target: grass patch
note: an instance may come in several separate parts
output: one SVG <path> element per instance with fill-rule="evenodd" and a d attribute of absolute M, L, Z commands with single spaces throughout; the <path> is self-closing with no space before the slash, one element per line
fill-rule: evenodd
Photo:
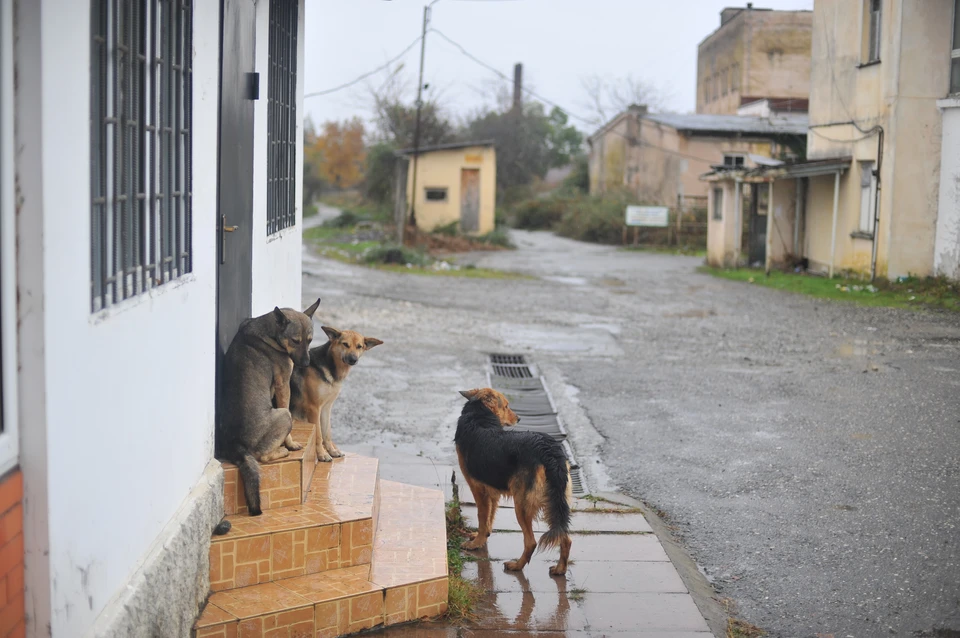
<path fill-rule="evenodd" d="M 667 254 L 687 256 L 706 257 L 707 252 L 705 248 L 689 246 L 673 246 L 653 245 L 630 246 L 622 248 L 622 250 L 640 252 L 653 252 Z"/>
<path fill-rule="evenodd" d="M 879 279 L 872 284 L 863 280 L 841 277 L 828 278 L 800 273 L 788 273 L 774 271 L 768 276 L 760 269 L 721 269 L 703 266 L 699 271 L 730 280 L 744 282 L 819 298 L 850 302 L 863 306 L 919 309 L 932 308 L 960 311 L 960 286 L 944 278 L 924 278 L 906 277 L 891 281 Z"/>
<path fill-rule="evenodd" d="M 576 587 L 567 591 L 567 599 L 576 602 L 580 602 L 584 600 L 587 590 L 582 588 Z"/>
<path fill-rule="evenodd" d="M 462 571 L 465 563 L 469 561 L 469 556 L 464 554 L 460 546 L 467 538 L 467 533 L 462 515 L 458 493 L 458 488 L 454 474 L 453 479 L 453 499 L 446 505 L 446 519 L 448 574 L 448 609 L 445 617 L 451 620 L 462 620 L 474 617 L 473 611 L 476 601 L 483 592 L 476 582 L 463 578 Z"/>
<path fill-rule="evenodd" d="M 726 634 L 726 638 L 759 638 L 767 634 L 766 632 L 758 627 L 742 620 L 729 618 Z"/>
<path fill-rule="evenodd" d="M 348 239 L 352 236 L 362 237 L 371 236 L 371 233 L 362 233 L 355 227 L 343 227 L 335 224 L 310 228 L 303 231 L 303 238 L 313 243 L 320 255 L 346 263 L 371 267 L 390 272 L 438 276 L 483 279 L 532 279 L 528 275 L 475 267 L 471 264 L 461 266 L 449 260 L 436 259 L 422 249 L 406 247 L 376 239 Z M 372 236 L 378 236 L 374 230 Z"/>

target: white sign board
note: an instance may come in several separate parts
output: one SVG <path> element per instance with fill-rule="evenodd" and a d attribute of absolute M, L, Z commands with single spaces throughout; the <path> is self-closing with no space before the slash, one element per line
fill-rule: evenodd
<path fill-rule="evenodd" d="M 662 227 L 668 227 L 668 207 L 642 206 L 627 206 L 626 213 L 625 222 L 627 226 Z"/>

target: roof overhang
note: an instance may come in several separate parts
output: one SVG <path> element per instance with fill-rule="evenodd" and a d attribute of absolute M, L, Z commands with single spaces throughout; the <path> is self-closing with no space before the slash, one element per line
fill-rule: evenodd
<path fill-rule="evenodd" d="M 713 170 L 700 176 L 700 181 L 713 182 L 731 181 L 753 183 L 764 183 L 784 179 L 794 179 L 830 175 L 844 172 L 850 168 L 852 157 L 841 157 L 821 160 L 816 160 L 778 166 L 759 166 L 751 168 L 733 168 L 722 166 L 713 166 Z"/>

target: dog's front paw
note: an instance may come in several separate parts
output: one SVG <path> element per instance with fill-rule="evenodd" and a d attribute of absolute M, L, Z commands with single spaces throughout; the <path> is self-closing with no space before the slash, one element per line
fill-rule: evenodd
<path fill-rule="evenodd" d="M 486 540 L 482 539 L 478 536 L 471 540 L 460 544 L 463 549 L 471 550 L 480 549 L 486 545 Z"/>
<path fill-rule="evenodd" d="M 320 450 L 317 455 L 317 460 L 320 462 L 332 462 L 333 458 L 328 454 L 324 451 Z"/>
<path fill-rule="evenodd" d="M 330 456 L 334 458 L 340 458 L 346 455 L 337 448 L 333 446 L 327 447 L 327 449 Z"/>
<path fill-rule="evenodd" d="M 293 451 L 297 451 L 303 449 L 303 445 L 300 444 L 294 441 L 290 443 L 285 443 L 285 447 L 289 450 Z"/>
<path fill-rule="evenodd" d="M 549 574 L 552 576 L 562 576 L 566 574 L 566 569 L 564 566 L 561 570 L 561 565 L 557 565 L 549 568 Z"/>
<path fill-rule="evenodd" d="M 518 561 L 508 561 L 504 563 L 505 569 L 509 571 L 519 571 L 523 569 L 523 565 Z"/>

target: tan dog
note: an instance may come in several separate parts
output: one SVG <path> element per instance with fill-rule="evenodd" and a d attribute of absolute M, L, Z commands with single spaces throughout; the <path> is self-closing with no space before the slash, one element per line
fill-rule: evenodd
<path fill-rule="evenodd" d="M 460 467 L 477 504 L 478 530 L 476 536 L 461 545 L 470 550 L 484 547 L 491 532 L 498 505 L 502 496 L 512 496 L 514 503 L 514 512 L 523 533 L 524 550 L 520 558 L 504 563 L 505 569 L 513 571 L 522 570 L 530 560 L 536 548 L 560 547 L 560 561 L 548 570 L 551 575 L 565 575 L 571 546 L 570 529 L 571 519 L 570 502 L 572 498 L 569 464 L 559 443 L 543 433 L 514 430 L 506 426 L 517 425 L 519 419 L 502 393 L 488 387 L 460 392 L 468 401 L 463 407 L 455 435 L 455 442 Z M 541 517 L 545 519 L 549 527 L 537 543 L 533 530 L 533 521 Z"/>
<path fill-rule="evenodd" d="M 366 351 L 384 342 L 378 339 L 364 336 L 354 331 L 342 331 L 323 325 L 322 330 L 327 334 L 329 341 L 325 344 L 310 350 L 310 363 L 308 367 L 295 369 L 291 378 L 291 410 L 295 418 L 317 425 L 317 457 L 319 461 L 329 462 L 343 455 L 332 440 L 331 412 L 333 404 L 339 395 L 343 384 L 352 368 Z"/>

